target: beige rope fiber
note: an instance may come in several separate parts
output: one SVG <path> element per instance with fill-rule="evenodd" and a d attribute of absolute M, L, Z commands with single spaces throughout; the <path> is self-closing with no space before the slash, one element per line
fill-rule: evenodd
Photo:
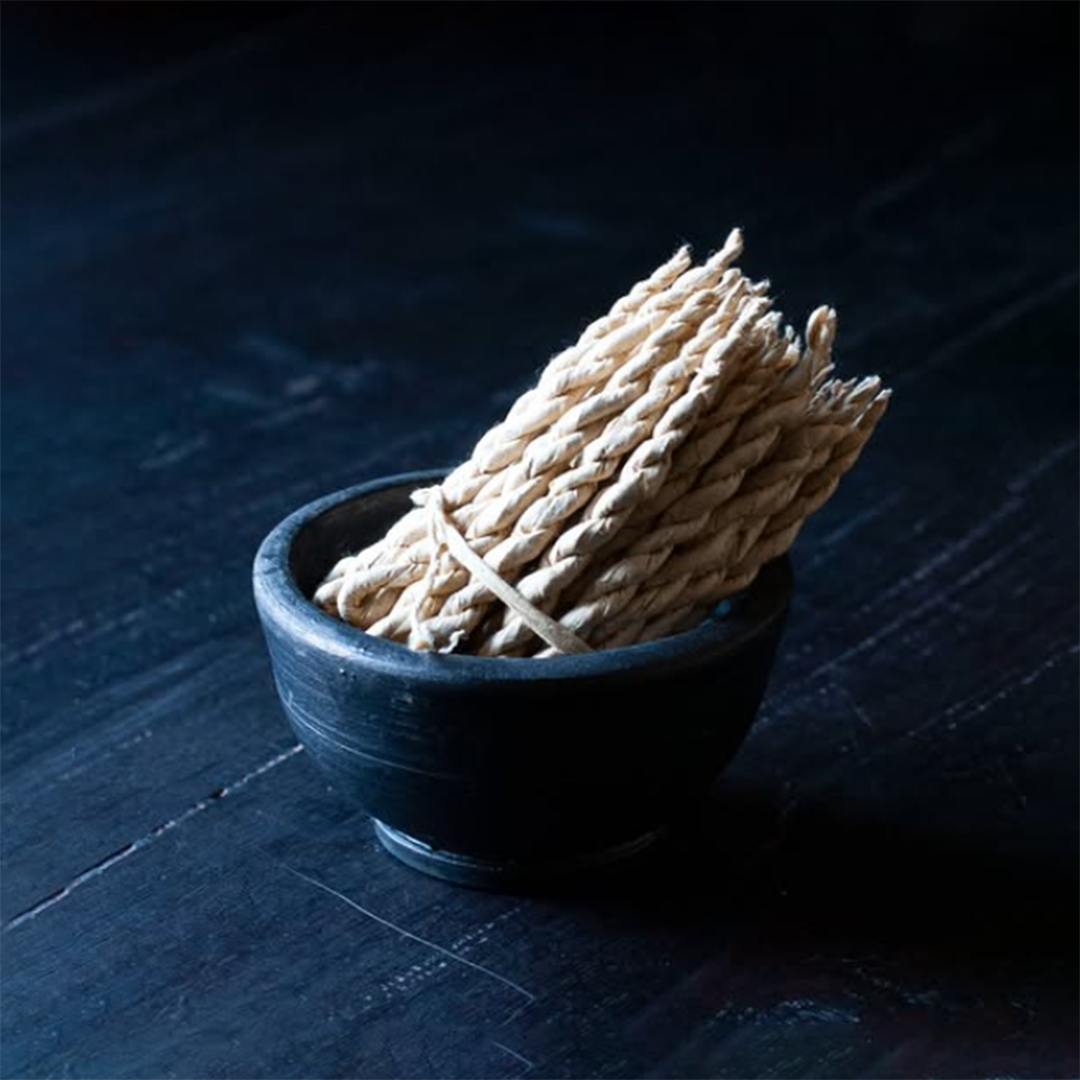
<path fill-rule="evenodd" d="M 788 549 L 807 516 L 821 507 L 857 459 L 888 405 L 889 393 L 876 377 L 844 381 L 831 377 L 837 313 L 820 307 L 808 319 L 805 347 L 772 307 L 767 282 L 752 282 L 732 265 L 742 251 L 742 234 L 735 229 L 717 254 L 695 267 L 685 247 L 642 281 L 546 366 L 538 381 L 478 443 L 471 456 L 439 485 L 413 494 L 415 506 L 380 541 L 333 566 L 314 598 L 326 611 L 377 635 L 420 649 L 497 656 L 555 655 L 653 640 L 699 623 L 719 601 L 749 586 L 762 566 Z"/>

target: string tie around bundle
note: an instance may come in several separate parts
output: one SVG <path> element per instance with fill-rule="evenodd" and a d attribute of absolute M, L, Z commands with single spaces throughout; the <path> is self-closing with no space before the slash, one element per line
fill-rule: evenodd
<path fill-rule="evenodd" d="M 471 546 L 457 527 L 447 509 L 442 487 L 436 486 L 415 490 L 411 497 L 413 504 L 425 510 L 432 553 L 425 576 L 425 584 L 429 589 L 436 579 L 441 554 L 447 553 L 513 612 L 540 638 L 550 647 L 563 654 L 586 654 L 594 651 L 582 639 L 535 606 L 503 578 Z M 429 649 L 437 648 L 419 615 L 419 604 L 412 609 L 411 620 L 413 632 L 424 641 Z M 455 637 L 438 651 L 453 652 L 461 640 Z"/>

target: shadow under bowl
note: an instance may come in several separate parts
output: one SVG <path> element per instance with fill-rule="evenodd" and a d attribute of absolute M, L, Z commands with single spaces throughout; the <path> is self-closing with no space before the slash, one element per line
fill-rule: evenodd
<path fill-rule="evenodd" d="M 642 645 L 543 659 L 488 658 L 422 653 L 371 635 L 325 614 L 309 598 L 337 559 L 378 539 L 409 507 L 413 489 L 435 483 L 445 474 L 425 472 L 388 477 L 331 494 L 292 513 L 267 536 L 254 559 L 254 591 L 284 712 L 299 739 L 338 792 L 360 803 L 374 818 L 378 838 L 390 852 L 412 867 L 461 884 L 491 888 L 530 888 L 623 860 L 651 846 L 703 800 L 744 739 L 760 704 L 786 616 L 792 577 L 786 557 L 767 565 L 749 589 L 691 631 Z"/>

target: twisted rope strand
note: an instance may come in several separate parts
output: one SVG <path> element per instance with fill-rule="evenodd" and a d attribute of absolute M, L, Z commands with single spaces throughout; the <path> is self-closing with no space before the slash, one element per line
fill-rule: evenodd
<path fill-rule="evenodd" d="M 806 518 L 823 505 L 858 458 L 888 405 L 888 393 L 876 378 L 846 381 L 832 377 L 836 312 L 820 307 L 808 319 L 805 349 L 771 306 L 767 282 L 752 282 L 731 266 L 742 250 L 742 234 L 734 229 L 720 251 L 696 267 L 683 247 L 584 330 L 577 342 L 551 359 L 538 379 L 441 484 L 413 495 L 416 505 L 381 540 L 336 563 L 313 597 L 326 611 L 374 633 L 422 650 L 453 651 L 464 648 L 490 656 L 548 655 L 652 640 L 699 623 L 720 600 L 749 586 L 765 563 L 788 550 Z"/>
<path fill-rule="evenodd" d="M 650 373 L 677 351 L 678 347 L 706 316 L 717 295 L 712 287 L 739 246 L 730 240 L 728 245 L 706 265 L 687 272 L 662 296 L 654 297 L 654 307 L 643 313 L 641 321 L 620 331 L 641 347 L 629 352 L 605 388 L 566 410 L 544 435 L 531 442 L 521 460 L 509 468 L 509 473 L 492 475 L 474 496 L 472 502 L 452 512 L 456 526 L 465 530 L 471 545 L 479 551 L 491 545 L 483 537 L 499 535 L 544 494 L 550 475 L 598 437 L 608 419 L 628 407 L 648 389 Z M 341 616 L 368 626 L 375 614 L 363 603 L 371 595 L 384 590 L 391 586 L 401 589 L 422 578 L 426 549 L 411 550 L 407 547 L 387 554 L 379 565 L 351 571 L 336 598 Z M 469 576 L 457 567 L 451 573 L 452 585 L 441 581 L 434 589 L 434 596 L 463 585 Z M 392 622 L 379 627 L 380 634 L 393 625 L 397 631 L 410 619 L 407 603 Z M 420 537 L 415 544 L 426 545 L 426 537 Z"/>
<path fill-rule="evenodd" d="M 765 512 L 743 523 L 744 535 L 739 545 L 738 524 L 725 535 L 727 560 L 717 561 L 715 551 L 704 547 L 688 562 L 700 557 L 699 571 L 671 583 L 668 589 L 644 601 L 631 619 L 610 622 L 592 644 L 602 648 L 658 638 L 706 604 L 710 608 L 723 599 L 749 586 L 762 565 L 787 550 L 807 517 L 821 507 L 833 493 L 844 473 L 852 467 L 887 407 L 889 391 L 879 391 L 858 415 L 840 426 L 839 436 L 826 448 L 825 459 L 817 458 L 818 466 L 807 470 L 793 494 L 772 513 Z"/>
<path fill-rule="evenodd" d="M 445 498 L 453 505 L 464 505 L 473 497 L 485 478 L 477 454 L 487 454 L 495 446 L 512 440 L 513 425 L 534 411 L 554 407 L 551 402 L 561 402 L 568 407 L 584 396 L 595 382 L 609 374 L 609 358 L 625 356 L 624 340 L 615 336 L 631 318 L 670 288 L 691 266 L 689 251 L 684 245 L 668 260 L 616 302 L 607 314 L 589 325 L 575 344 L 556 355 L 545 368 L 536 387 L 527 391 L 515 401 L 504 421 L 496 425 L 481 438 L 472 456 L 453 471 L 442 484 Z M 341 559 L 330 572 L 316 597 L 316 602 L 327 608 L 336 607 L 338 587 L 332 584 L 355 568 L 372 564 L 394 549 L 403 547 L 423 536 L 425 523 L 422 513 L 414 512 L 400 520 L 382 540 L 358 554 Z M 742 234 L 734 229 L 723 248 L 734 258 L 741 249 Z M 527 443 L 519 440 L 518 446 L 523 450 Z"/>
<path fill-rule="evenodd" d="M 710 407 L 727 378 L 735 377 L 747 358 L 747 328 L 763 317 L 764 301 L 755 297 L 742 311 L 725 335 L 706 350 L 697 373 L 685 396 L 675 402 L 657 422 L 649 438 L 637 447 L 623 466 L 617 480 L 595 494 L 579 520 L 557 537 L 544 555 L 539 568 L 518 581 L 518 590 L 545 610 L 554 610 L 563 591 L 587 570 L 594 555 L 615 537 L 641 505 L 654 497 L 667 480 L 675 453 L 694 429 L 700 415 Z M 507 616 L 502 627 L 480 647 L 481 654 L 508 654 L 529 638 L 529 626 L 511 614 Z"/>
<path fill-rule="evenodd" d="M 749 471 L 769 454 L 784 429 L 800 422 L 808 407 L 813 379 L 828 358 L 819 354 L 820 343 L 816 336 L 797 370 L 787 369 L 788 378 L 776 382 L 761 408 L 745 417 L 738 428 L 740 436 L 732 450 L 696 474 L 697 485 L 663 512 L 649 530 L 637 535 L 626 551 L 600 568 L 560 621 L 580 634 L 611 620 L 635 600 L 640 589 L 654 585 L 645 602 L 662 603 L 676 588 L 664 583 L 681 575 L 689 557 L 660 572 L 675 554 L 704 534 L 712 536 L 717 557 L 725 553 L 729 540 L 722 534 L 725 506 L 730 514 L 738 514 L 747 503 L 733 501 Z M 501 639 L 488 643 L 486 651 L 496 652 L 504 643 Z M 781 482 L 772 493 L 775 498 L 784 498 L 785 488 Z M 750 513 L 759 507 L 763 497 L 758 494 L 750 504 Z M 799 461 L 787 461 L 788 472 L 799 469 Z M 760 480 L 748 484 L 748 490 L 763 486 Z"/>
<path fill-rule="evenodd" d="M 507 537 L 491 548 L 488 560 L 503 576 L 534 560 L 558 534 L 566 521 L 584 507 L 600 486 L 616 473 L 621 461 L 633 454 L 630 474 L 612 490 L 612 510 L 620 496 L 632 506 L 635 496 L 629 489 L 635 482 L 645 483 L 640 474 L 652 464 L 661 469 L 664 452 L 660 444 L 666 438 L 672 447 L 688 433 L 699 398 L 708 393 L 706 387 L 719 369 L 719 359 L 710 362 L 699 386 L 685 393 L 700 358 L 721 331 L 721 318 L 699 321 L 697 308 L 681 333 L 672 333 L 658 348 L 658 356 L 663 362 L 656 368 L 646 393 L 637 395 L 630 407 L 615 417 L 585 449 L 579 464 L 558 475 L 550 484 L 548 492 L 518 518 Z M 491 595 L 473 582 L 445 597 L 437 609 L 430 596 L 421 600 L 439 613 L 427 616 L 436 622 L 435 636 L 446 638 L 462 630 L 469 631 L 478 623 Z M 755 301 L 749 310 L 755 315 L 765 301 Z M 681 409 L 689 409 L 681 424 L 677 417 Z M 693 336 L 691 344 L 683 351 L 680 347 Z"/>

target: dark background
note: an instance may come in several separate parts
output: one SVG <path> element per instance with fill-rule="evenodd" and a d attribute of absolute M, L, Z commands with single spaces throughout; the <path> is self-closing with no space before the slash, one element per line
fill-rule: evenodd
<path fill-rule="evenodd" d="M 988 4 L 538 6 L 4 4 L 2 16 L 3 733 L 2 1070 L 6 1077 L 1029 1076 L 1077 1075 L 1077 19 L 1074 5 Z M 295 747 L 278 710 L 249 596 L 249 560 L 266 530 L 303 501 L 368 477 L 460 459 L 555 350 L 684 239 L 706 252 L 736 223 L 747 230 L 747 271 L 772 278 L 783 308 L 798 325 L 819 301 L 840 309 L 840 370 L 885 375 L 895 402 L 862 462 L 797 543 L 798 599 L 763 714 L 700 829 L 629 883 L 563 896 L 516 898 L 459 891 L 415 875 L 379 852 L 364 816 L 337 801 Z"/>

